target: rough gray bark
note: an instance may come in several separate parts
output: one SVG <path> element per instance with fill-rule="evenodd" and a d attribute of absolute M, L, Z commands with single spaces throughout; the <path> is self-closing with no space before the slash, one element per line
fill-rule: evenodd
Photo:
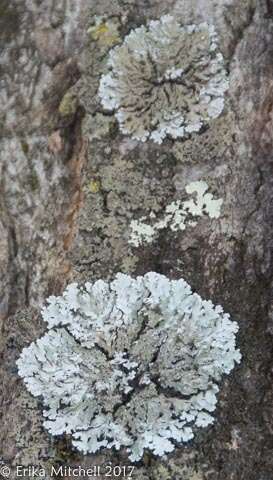
<path fill-rule="evenodd" d="M 272 186 L 273 24 L 273 3 L 269 0 L 166 0 L 146 1 L 22 0 L 0 0 L 1 191 L 0 252 L 1 290 L 1 404 L 0 458 L 12 468 L 12 478 L 16 477 L 15 465 L 41 465 L 49 471 L 50 465 L 104 465 L 109 461 L 121 465 L 129 464 L 123 452 L 84 456 L 72 451 L 68 438 L 53 439 L 43 430 L 41 405 L 29 395 L 17 374 L 15 363 L 22 348 L 45 330 L 38 311 L 49 293 L 60 293 L 69 280 L 111 278 L 117 271 L 139 275 L 154 269 L 175 279 L 182 276 L 203 296 L 223 305 L 241 325 L 239 343 L 243 356 L 242 364 L 225 382 L 220 394 L 216 424 L 198 435 L 191 444 L 162 459 L 153 458 L 147 455 L 134 474 L 137 479 L 190 480 L 269 480 L 273 478 L 272 336 L 273 332 L 272 295 Z M 214 21 L 221 38 L 221 48 L 228 66 L 231 82 L 225 114 L 213 123 L 207 131 L 179 144 L 168 140 L 158 147 L 150 142 L 139 144 L 121 135 L 113 118 L 102 114 L 96 93 L 111 40 L 91 36 L 86 33 L 95 15 L 103 15 L 118 25 L 121 37 L 148 19 L 157 18 L 164 13 L 176 13 L 188 22 Z M 176 235 L 166 230 L 152 245 L 134 248 L 128 244 L 129 221 L 153 210 L 160 212 L 168 202 L 179 198 L 188 181 L 205 179 L 224 200 L 224 216 L 214 222 L 201 221 L 196 228 Z"/>

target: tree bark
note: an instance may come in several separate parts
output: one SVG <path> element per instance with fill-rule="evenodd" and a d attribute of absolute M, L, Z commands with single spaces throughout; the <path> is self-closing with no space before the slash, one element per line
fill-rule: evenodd
<path fill-rule="evenodd" d="M 46 330 L 40 316 L 40 308 L 50 294 L 60 294 L 68 282 L 111 278 L 119 271 L 133 275 L 155 271 L 176 279 L 182 277 L 203 297 L 223 306 L 240 325 L 239 344 L 243 357 L 241 365 L 224 381 L 219 396 L 215 425 L 199 433 L 193 442 L 162 458 L 147 455 L 135 469 L 133 478 L 172 480 L 273 480 L 273 431 L 272 342 L 273 329 L 272 286 L 273 112 L 273 4 L 271 0 L 103 0 L 0 0 L 0 140 L 1 204 L 0 235 L 1 401 L 0 461 L 11 468 L 10 478 L 17 478 L 16 465 L 45 467 L 47 479 L 52 465 L 130 465 L 125 452 L 110 452 L 84 456 L 73 450 L 69 438 L 52 438 L 42 427 L 42 405 L 27 392 L 14 364 L 22 349 Z M 115 25 L 121 40 L 131 29 L 167 13 L 180 16 L 185 23 L 214 22 L 220 37 L 220 44 L 230 76 L 230 86 L 224 114 L 205 131 L 184 142 L 166 141 L 159 146 L 150 142 L 138 143 L 121 134 L 113 117 L 102 112 L 97 93 L 99 82 L 112 41 L 88 34 L 88 29 L 100 15 Z M 166 229 L 153 243 L 136 248 L 128 243 L 130 221 L 154 211 L 160 215 L 168 203 L 182 197 L 186 183 L 204 179 L 223 201 L 223 213 L 217 221 L 203 219 L 196 227 L 176 234 Z"/>

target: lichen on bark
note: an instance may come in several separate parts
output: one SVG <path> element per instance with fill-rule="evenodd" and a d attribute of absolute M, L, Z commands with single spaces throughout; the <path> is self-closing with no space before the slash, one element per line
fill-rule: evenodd
<path fill-rule="evenodd" d="M 158 459 L 146 454 L 135 470 L 137 478 L 148 480 L 231 480 L 269 480 L 272 476 L 272 266 L 271 262 L 272 212 L 272 85 L 272 1 L 165 0 L 55 1 L 16 0 L 2 3 L 14 17 L 12 23 L 1 17 L 1 113 L 0 190 L 1 212 L 1 304 L 1 410 L 0 457 L 14 471 L 15 464 L 48 466 L 52 463 L 86 466 L 127 463 L 122 452 L 112 455 L 111 451 L 88 455 L 76 454 L 67 437 L 53 440 L 42 427 L 39 402 L 30 396 L 18 378 L 15 363 L 23 347 L 44 334 L 44 326 L 36 310 L 50 294 L 58 295 L 68 282 L 104 279 L 110 282 L 118 271 L 135 276 L 153 270 L 174 279 L 184 277 L 202 296 L 222 305 L 240 324 L 239 340 L 244 359 L 239 369 L 224 381 L 218 399 L 217 420 L 213 428 L 201 430 L 189 445 Z M 150 141 L 141 143 L 123 135 L 114 116 L 103 110 L 97 94 L 101 76 L 106 73 L 109 51 L 132 31 L 167 14 L 173 15 L 181 25 L 214 23 L 219 39 L 219 49 L 223 54 L 230 81 L 223 114 L 188 139 L 165 139 L 160 146 Z M 206 182 L 215 198 L 224 198 L 220 219 L 212 222 L 203 217 L 193 231 L 173 232 L 169 229 L 162 230 L 153 244 L 132 248 L 128 244 L 131 221 L 152 211 L 160 219 L 166 205 L 184 199 L 185 185 L 202 180 Z M 58 107 L 71 86 L 78 97 L 79 105 L 75 114 L 60 118 Z M 107 27 L 114 35 L 115 27 L 120 38 L 107 37 Z M 86 155 L 80 146 L 84 134 Z M 101 26 L 104 32 L 87 30 Z M 80 127 L 85 110 L 84 129 Z"/>
<path fill-rule="evenodd" d="M 228 81 L 222 54 L 218 51 L 218 39 L 214 26 L 204 23 L 197 25 L 180 25 L 175 18 L 169 15 L 165 15 L 158 20 L 151 21 L 147 27 L 143 26 L 131 31 L 125 38 L 122 45 L 116 47 L 110 51 L 108 60 L 109 72 L 101 77 L 99 93 L 104 110 L 114 111 L 122 132 L 130 135 L 134 138 L 143 142 L 150 139 L 160 144 L 168 136 L 175 139 L 187 136 L 198 131 L 212 119 L 217 117 L 222 113 L 224 106 L 224 95 L 228 87 Z"/>
<path fill-rule="evenodd" d="M 43 318 L 48 323 L 49 331 L 42 337 L 23 351 L 17 363 L 20 375 L 24 380 L 29 391 L 35 396 L 41 396 L 44 404 L 44 425 L 52 435 L 71 434 L 73 445 L 84 453 L 93 453 L 103 448 L 119 450 L 125 446 L 132 462 L 141 460 L 146 449 L 159 456 L 174 450 L 176 443 L 187 442 L 193 438 L 196 427 L 206 427 L 215 421 L 212 415 L 217 402 L 218 384 L 223 374 L 228 374 L 241 359 L 240 351 L 235 349 L 235 335 L 238 329 L 236 322 L 232 322 L 222 308 L 200 298 L 183 279 L 170 281 L 166 276 L 151 272 L 135 279 L 119 273 L 110 285 L 101 280 L 81 286 L 70 284 L 61 297 L 51 296 L 42 311 Z"/>

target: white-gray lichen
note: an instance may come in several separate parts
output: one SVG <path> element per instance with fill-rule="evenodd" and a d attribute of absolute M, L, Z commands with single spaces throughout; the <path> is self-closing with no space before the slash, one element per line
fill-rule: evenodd
<path fill-rule="evenodd" d="M 131 135 L 135 139 L 142 141 L 150 139 L 160 144 L 167 136 L 175 139 L 183 137 L 200 130 L 202 126 L 208 124 L 210 120 L 218 117 L 224 109 L 224 95 L 229 86 L 223 57 L 219 50 L 217 35 L 213 26 L 206 23 L 182 26 L 171 15 L 165 15 L 159 20 L 149 22 L 148 26 L 142 26 L 131 31 L 125 38 L 123 44 L 114 48 L 110 51 L 108 63 L 109 72 L 102 76 L 99 89 L 99 94 L 103 107 L 107 110 L 114 112 L 123 133 Z"/>
<path fill-rule="evenodd" d="M 232 321 L 222 308 L 200 298 L 183 279 L 171 280 L 160 274 L 152 272 L 135 279 L 120 273 L 110 284 L 101 280 L 81 286 L 75 283 L 68 286 L 61 297 L 50 296 L 41 314 L 48 325 L 48 332 L 41 338 L 23 350 L 17 363 L 20 375 L 24 380 L 29 391 L 35 396 L 41 396 L 44 406 L 45 426 L 52 435 L 71 434 L 74 447 L 85 453 L 95 452 L 102 448 L 127 448 L 131 461 L 139 461 L 146 449 L 160 456 L 173 450 L 177 444 L 188 441 L 193 438 L 196 427 L 205 427 L 214 421 L 212 414 L 216 406 L 218 388 L 222 375 L 230 372 L 241 357 L 235 346 L 235 335 L 238 329 L 237 323 Z"/>
<path fill-rule="evenodd" d="M 223 199 L 215 199 L 212 194 L 208 192 L 209 187 L 206 182 L 201 180 L 192 182 L 185 187 L 187 195 L 194 195 L 194 197 L 184 201 L 177 200 L 172 202 L 166 206 L 163 216 L 159 220 L 153 211 L 150 212 L 149 217 L 144 216 L 137 220 L 131 220 L 130 225 L 131 232 L 130 234 L 129 243 L 137 247 L 143 244 L 153 242 L 160 231 L 169 227 L 173 231 L 184 231 L 188 226 L 193 227 L 197 225 L 197 220 L 201 218 L 205 215 L 212 219 L 216 219 L 220 217 Z"/>

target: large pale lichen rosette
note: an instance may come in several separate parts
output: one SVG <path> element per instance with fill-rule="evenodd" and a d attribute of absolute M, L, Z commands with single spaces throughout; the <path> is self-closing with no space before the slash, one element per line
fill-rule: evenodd
<path fill-rule="evenodd" d="M 152 272 L 135 278 L 119 273 L 110 284 L 101 280 L 81 286 L 74 284 L 69 285 L 61 297 L 50 296 L 41 314 L 48 325 L 48 333 L 24 349 L 18 361 L 19 373 L 32 395 L 41 397 L 44 407 L 44 426 L 52 435 L 71 434 L 73 446 L 85 453 L 95 452 L 102 448 L 126 448 L 131 461 L 139 461 L 146 449 L 160 456 L 173 450 L 177 444 L 191 440 L 198 427 L 205 427 L 214 421 L 212 414 L 216 406 L 220 380 L 223 374 L 228 374 L 240 360 L 240 354 L 235 345 L 235 335 L 238 329 L 237 323 L 232 321 L 222 308 L 200 298 L 183 279 L 171 280 L 160 274 Z"/>

